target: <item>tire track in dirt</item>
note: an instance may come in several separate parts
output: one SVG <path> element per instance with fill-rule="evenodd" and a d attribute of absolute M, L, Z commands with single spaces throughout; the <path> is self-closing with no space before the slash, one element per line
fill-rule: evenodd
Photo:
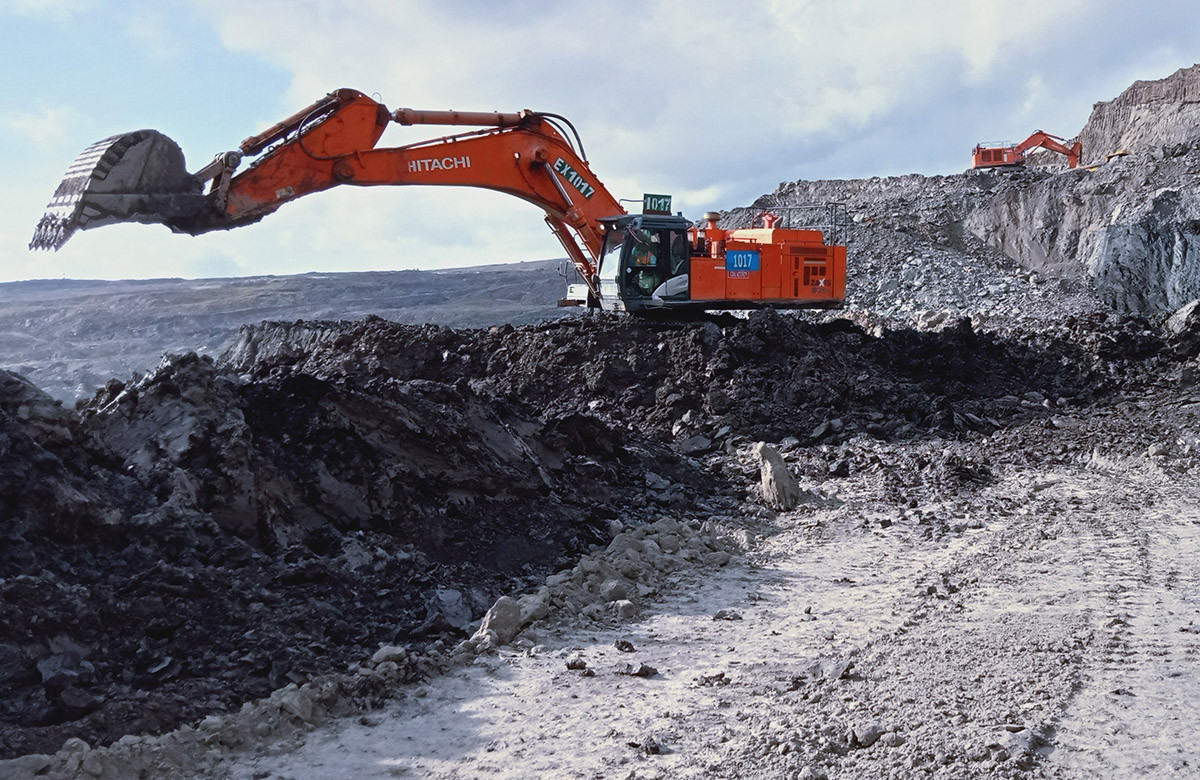
<path fill-rule="evenodd" d="M 983 527 L 949 540 L 936 553 L 909 548 L 902 553 L 923 560 L 929 571 L 909 605 L 909 617 L 897 630 L 873 637 L 855 658 L 854 674 L 834 685 L 809 685 L 789 717 L 780 714 L 784 704 L 756 715 L 763 723 L 784 722 L 792 733 L 824 735 L 818 754 L 811 756 L 812 775 L 832 778 L 1117 777 L 1195 776 L 1195 762 L 1189 759 L 1197 721 L 1198 585 L 1200 530 L 1195 500 L 1142 474 L 1131 476 L 1075 467 L 1015 475 L 981 495 L 967 512 L 984 512 Z M 724 776 L 771 777 L 797 771 L 795 765 L 764 752 L 744 748 L 731 754 Z"/>
<path fill-rule="evenodd" d="M 1088 604 L 1096 640 L 1085 661 L 1081 689 L 1062 718 L 1050 765 L 1069 778 L 1197 777 L 1200 765 L 1195 748 L 1196 726 L 1200 715 L 1200 593 L 1200 504 L 1194 491 L 1168 486 L 1153 491 L 1159 495 L 1152 510 L 1128 514 L 1081 543 L 1079 553 L 1086 562 L 1085 577 L 1094 590 Z M 1146 489 L 1141 485 L 1129 484 L 1129 490 Z"/>
<path fill-rule="evenodd" d="M 897 549 L 896 554 L 910 559 L 922 573 L 892 608 L 905 619 L 891 631 L 874 636 L 856 656 L 853 675 L 837 682 L 805 685 L 791 725 L 799 733 L 818 733 L 824 738 L 819 753 L 812 757 L 811 777 L 847 778 L 930 777 L 1025 777 L 1038 765 L 1033 749 L 1047 712 L 1057 712 L 1069 699 L 1074 687 L 1060 672 L 1080 633 L 1079 623 L 1061 610 L 1040 610 L 1038 599 L 1023 592 L 1029 569 L 1040 569 L 1038 543 L 1044 538 L 1032 520 L 1049 501 L 1020 486 L 1037 480 L 1024 473 L 964 501 L 921 507 L 925 515 L 958 517 L 973 522 L 953 524 L 948 535 Z M 784 777 L 797 768 L 769 758 L 766 767 L 745 776 Z"/>

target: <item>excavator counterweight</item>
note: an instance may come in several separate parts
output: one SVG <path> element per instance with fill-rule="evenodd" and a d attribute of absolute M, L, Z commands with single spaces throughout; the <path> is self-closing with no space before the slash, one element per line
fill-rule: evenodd
<path fill-rule="evenodd" d="M 560 115 L 525 110 L 507 113 L 414 110 L 406 107 L 393 111 L 357 90 L 340 88 L 221 155 L 199 171 L 188 173 L 180 147 L 158 131 L 144 130 L 114 136 L 89 146 L 71 166 L 35 230 L 30 249 L 58 249 L 77 231 L 119 222 L 161 223 L 176 232 L 194 235 L 239 227 L 261 220 L 288 202 L 338 186 L 388 186 L 421 185 L 479 187 L 509 194 L 539 206 L 586 287 L 588 305 L 635 312 L 717 308 L 840 307 L 845 292 L 845 249 L 819 230 L 783 229 L 773 214 L 760 229 L 722 230 L 713 217 L 698 229 L 680 215 L 671 215 L 668 196 L 646 196 L 653 205 L 642 215 L 630 215 L 591 170 L 575 128 Z M 454 134 L 394 147 L 376 147 L 389 124 L 409 126 L 441 125 L 459 128 Z M 243 156 L 254 157 L 251 165 L 237 173 Z"/>

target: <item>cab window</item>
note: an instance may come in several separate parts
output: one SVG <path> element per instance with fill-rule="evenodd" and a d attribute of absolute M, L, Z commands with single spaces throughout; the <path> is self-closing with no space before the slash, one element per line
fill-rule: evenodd
<path fill-rule="evenodd" d="M 689 273 L 690 248 L 685 231 L 661 229 L 639 229 L 631 228 L 625 231 L 624 244 L 628 248 L 624 255 L 623 268 L 626 288 L 629 294 L 649 296 L 661 285 L 672 277 Z"/>

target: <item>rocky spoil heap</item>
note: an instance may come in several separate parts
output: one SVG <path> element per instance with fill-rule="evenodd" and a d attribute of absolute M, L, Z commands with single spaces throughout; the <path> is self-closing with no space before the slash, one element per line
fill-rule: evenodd
<path fill-rule="evenodd" d="M 861 432 L 891 440 L 970 430 L 989 430 L 1035 412 L 1022 403 L 1029 394 L 1083 405 L 1101 393 L 1124 360 L 1142 361 L 1163 353 L 1163 339 L 1142 320 L 1102 316 L 1067 320 L 1045 332 L 1006 337 L 973 329 L 968 320 L 949 318 L 931 332 L 873 326 L 870 331 L 844 318 L 819 324 L 766 311 L 744 320 L 731 317 L 696 323 L 651 323 L 605 315 L 520 328 L 502 326 L 483 331 L 460 331 L 432 326 L 414 327 L 373 319 L 357 323 L 266 323 L 245 328 L 225 358 L 236 370 L 264 379 L 278 372 L 299 372 L 317 377 L 340 374 L 355 365 L 375 377 L 403 381 L 417 376 L 468 388 L 476 394 L 540 413 L 562 416 L 586 414 L 627 435 L 671 442 L 687 451 L 713 450 L 729 435 L 771 440 L 795 437 L 805 443 L 842 439 Z"/>
<path fill-rule="evenodd" d="M 843 202 L 852 221 L 842 230 L 832 234 L 848 247 L 846 307 L 892 317 L 917 317 L 928 311 L 947 311 L 1004 320 L 1059 316 L 1065 313 L 1085 313 L 1096 309 L 1097 301 L 1074 279 L 1052 279 L 1020 266 L 997 248 L 965 228 L 962 217 L 985 204 L 998 182 L 991 176 L 908 176 L 841 181 L 796 182 L 781 184 L 776 191 L 759 199 L 752 207 L 727 213 L 723 225 L 748 226 L 762 210 L 778 211 L 795 226 L 802 226 L 807 212 L 790 208 L 798 203 Z"/>
<path fill-rule="evenodd" d="M 579 439 L 561 448 L 549 447 L 563 423 L 556 419 L 532 420 L 443 383 L 419 379 L 359 378 L 350 373 L 319 378 L 305 372 L 277 375 L 267 382 L 251 382 L 207 359 L 185 355 L 128 387 L 115 382 L 82 409 L 83 426 L 108 445 L 134 475 L 171 506 L 204 514 L 224 530 L 265 549 L 307 543 L 314 534 L 377 531 L 414 541 L 429 554 L 460 560 L 468 556 L 449 548 L 466 543 L 487 546 L 495 564 L 501 564 L 500 547 L 538 551 L 534 538 L 552 538 L 568 510 L 547 499 L 544 513 L 527 508 L 559 490 L 559 502 L 571 503 L 579 490 L 560 484 L 566 473 L 574 485 L 588 484 L 588 495 L 603 501 L 610 496 L 574 471 L 572 458 L 583 454 L 617 462 L 624 452 L 620 439 L 596 430 L 585 447 Z M 477 522 L 484 515 L 513 538 L 502 543 Z M 498 567 L 510 571 L 530 562 L 517 558 Z"/>
<path fill-rule="evenodd" d="M 1200 165 L 1200 143 L 1122 156 L 1097 169 L 1053 172 L 1030 168 L 1007 171 L 971 171 L 957 176 L 787 183 L 749 209 L 730 212 L 729 224 L 747 224 L 756 212 L 785 204 L 824 199 L 844 201 L 855 220 L 846 232 L 851 255 L 848 304 L 881 312 L 901 313 L 914 310 L 913 301 L 962 311 L 1049 316 L 1055 309 L 1081 313 L 1098 308 L 1078 295 L 1082 285 L 1094 287 L 1102 303 L 1120 310 L 1150 315 L 1169 313 L 1200 295 L 1200 204 L 1196 194 Z M 1054 279 L 1052 287 L 1038 283 Z"/>
<path fill-rule="evenodd" d="M 88 504 L 86 466 L 87 457 L 76 443 L 67 412 L 22 376 L 0 371 L 0 494 L 6 516 L 25 517 L 27 522 L 69 534 L 74 519 L 87 514 Z"/>

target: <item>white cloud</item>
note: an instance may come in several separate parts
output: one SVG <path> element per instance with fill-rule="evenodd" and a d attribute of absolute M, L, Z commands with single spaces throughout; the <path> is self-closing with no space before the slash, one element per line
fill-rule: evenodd
<path fill-rule="evenodd" d="M 60 144 L 66 136 L 66 129 L 73 112 L 67 107 L 43 108 L 32 112 L 10 113 L 0 113 L 0 127 L 9 135 L 14 136 L 17 143 L 30 145 L 44 149 L 52 148 Z"/>
<path fill-rule="evenodd" d="M 286 67 L 293 75 L 291 89 L 278 110 L 298 107 L 338 85 L 380 91 L 391 106 L 501 110 L 529 107 L 566 114 L 578 124 L 602 178 L 678 176 L 680 188 L 708 186 L 699 170 L 714 153 L 734 167 L 758 154 L 757 144 L 795 143 L 830 134 L 846 134 L 944 86 L 985 81 L 999 65 L 1026 55 L 1080 14 L 1081 0 L 1048 4 L 1025 0 L 923 0 L 902 4 L 846 0 L 835 3 L 776 0 L 734 4 L 716 1 L 589 4 L 421 2 L 398 0 L 355 2 L 269 0 L 257 3 L 218 1 L 198 5 L 198 12 L 209 16 L 228 47 Z"/>
<path fill-rule="evenodd" d="M 1024 88 L 1025 97 L 1021 106 L 1021 113 L 1022 119 L 1033 120 L 1039 106 L 1048 100 L 1049 96 L 1045 82 L 1040 75 L 1035 74 L 1026 81 Z"/>
<path fill-rule="evenodd" d="M 95 0 L 0 0 L 0 13 L 6 13 L 18 16 L 33 18 L 47 18 L 57 21 L 66 21 L 80 14 L 93 9 L 97 4 Z"/>
<path fill-rule="evenodd" d="M 793 52 L 780 70 L 812 96 L 787 101 L 792 114 L 803 113 L 804 121 L 794 121 L 791 127 L 799 133 L 851 127 L 862 124 L 909 101 L 920 100 L 932 88 L 942 88 L 948 83 L 978 84 L 987 80 L 1001 64 L 1025 56 L 1084 11 L 1081 0 L 1067 0 L 1051 4 L 1029 0 L 915 0 L 901 4 L 858 1 L 798 4 L 784 0 L 771 0 L 770 8 L 785 42 L 773 53 Z"/>
<path fill-rule="evenodd" d="M 159 5 L 140 5 L 135 12 L 125 14 L 119 17 L 124 27 L 126 34 L 132 43 L 151 57 L 157 59 L 164 59 L 177 55 L 183 47 L 183 43 L 173 29 L 168 13 Z"/>

